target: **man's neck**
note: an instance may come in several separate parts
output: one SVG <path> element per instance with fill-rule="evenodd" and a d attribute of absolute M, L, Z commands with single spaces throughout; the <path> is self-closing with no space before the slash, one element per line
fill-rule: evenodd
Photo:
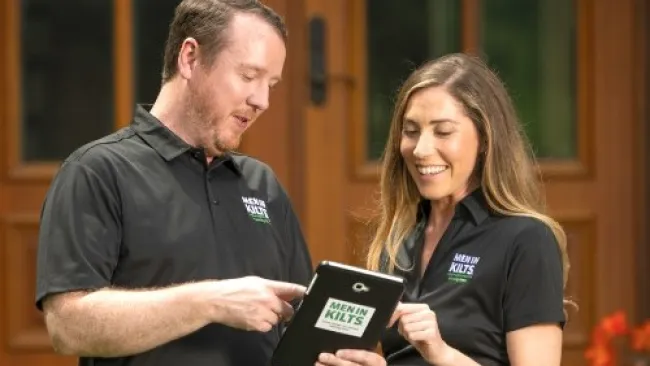
<path fill-rule="evenodd" d="M 199 146 L 201 145 L 196 136 L 190 129 L 186 122 L 187 112 L 183 102 L 183 94 L 178 90 L 180 86 L 173 85 L 179 81 L 173 80 L 163 85 L 156 100 L 151 108 L 150 113 L 155 117 L 170 130 L 185 142 L 191 146 Z"/>
<path fill-rule="evenodd" d="M 194 126 L 197 126 L 196 121 L 190 121 L 191 117 L 188 112 L 190 108 L 186 104 L 181 85 L 175 84 L 182 82 L 178 80 L 172 80 L 163 85 L 158 96 L 149 112 L 171 131 L 189 145 L 195 147 L 203 148 L 206 156 L 206 160 L 208 164 L 215 158 L 224 155 L 224 153 L 213 149 L 205 148 L 206 141 L 202 141 L 200 135 L 202 131 L 196 131 Z"/>

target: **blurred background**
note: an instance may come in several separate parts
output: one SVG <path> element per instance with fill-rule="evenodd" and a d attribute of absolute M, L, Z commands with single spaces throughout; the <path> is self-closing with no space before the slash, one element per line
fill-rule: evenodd
<path fill-rule="evenodd" d="M 461 51 L 482 55 L 506 82 L 541 163 L 550 213 L 563 224 L 568 235 L 571 266 L 568 294 L 581 306 L 571 317 L 565 333 L 564 365 L 587 365 L 584 356 L 593 328 L 603 316 L 620 309 L 635 323 L 650 317 L 650 259 L 650 230 L 646 222 L 650 211 L 650 116 L 648 112 L 650 4 L 640 0 L 266 0 L 287 20 L 290 37 L 283 81 L 272 96 L 270 109 L 247 134 L 241 150 L 270 164 L 288 190 L 302 222 L 315 263 L 325 258 L 358 265 L 369 235 L 365 224 L 376 198 L 378 160 L 386 138 L 394 95 L 400 82 L 421 62 L 447 53 Z M 153 103 L 159 87 L 164 43 L 176 0 L 0 0 L 0 253 L 0 366 L 74 366 L 75 360 L 53 355 L 41 316 L 33 306 L 35 256 L 40 208 L 45 192 L 62 159 L 79 146 L 129 124 L 135 103 Z"/>

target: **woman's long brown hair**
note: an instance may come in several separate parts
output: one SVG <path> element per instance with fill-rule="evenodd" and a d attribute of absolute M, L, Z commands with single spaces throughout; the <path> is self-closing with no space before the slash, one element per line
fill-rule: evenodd
<path fill-rule="evenodd" d="M 553 233 L 562 256 L 564 288 L 567 282 L 569 267 L 566 235 L 560 224 L 545 213 L 546 209 L 539 177 L 539 172 L 532 150 L 520 123 L 511 99 L 501 81 L 480 59 L 462 54 L 451 54 L 425 64 L 413 72 L 400 89 L 393 114 L 387 143 L 383 155 L 383 162 L 381 168 L 379 210 L 375 224 L 376 231 L 368 251 L 366 264 L 369 269 L 378 270 L 382 267 L 382 254 L 386 254 L 388 259 L 387 271 L 392 273 L 397 265 L 396 256 L 400 247 L 415 226 L 417 207 L 421 197 L 414 182 L 408 172 L 400 152 L 400 144 L 405 110 L 412 93 L 422 89 L 432 87 L 443 87 L 465 108 L 465 112 L 477 127 L 483 154 L 476 169 L 488 204 L 494 212 L 505 215 L 532 217 L 546 224 Z"/>

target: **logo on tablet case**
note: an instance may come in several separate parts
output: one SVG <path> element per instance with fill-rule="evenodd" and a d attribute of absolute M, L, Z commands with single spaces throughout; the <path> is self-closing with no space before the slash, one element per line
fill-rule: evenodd
<path fill-rule="evenodd" d="M 247 197 L 241 196 L 246 209 L 250 217 L 255 221 L 263 223 L 270 223 L 270 219 L 267 211 L 266 202 L 260 199 L 252 197 Z"/>
<path fill-rule="evenodd" d="M 329 298 L 324 307 L 315 325 L 316 328 L 322 329 L 334 332 L 358 337 L 362 337 L 375 311 L 375 308 L 349 302 L 333 298 Z"/>
<path fill-rule="evenodd" d="M 354 283 L 352 286 L 353 291 L 358 292 L 367 292 L 371 289 L 364 284 L 360 282 L 356 282 L 358 283 Z"/>
<path fill-rule="evenodd" d="M 467 255 L 459 253 L 456 253 L 451 263 L 450 267 L 448 271 L 448 280 L 451 282 L 461 283 L 465 283 L 469 281 L 473 276 L 476 266 L 480 260 L 480 257 Z"/>

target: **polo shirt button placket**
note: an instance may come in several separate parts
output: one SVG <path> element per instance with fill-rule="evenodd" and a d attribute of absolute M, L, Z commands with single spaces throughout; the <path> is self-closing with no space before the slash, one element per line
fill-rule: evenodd
<path fill-rule="evenodd" d="M 218 205 L 220 204 L 220 200 L 211 187 L 210 176 L 212 172 L 211 170 L 213 169 L 206 169 L 204 173 L 205 181 L 206 186 L 208 195 L 210 202 L 214 205 Z"/>

